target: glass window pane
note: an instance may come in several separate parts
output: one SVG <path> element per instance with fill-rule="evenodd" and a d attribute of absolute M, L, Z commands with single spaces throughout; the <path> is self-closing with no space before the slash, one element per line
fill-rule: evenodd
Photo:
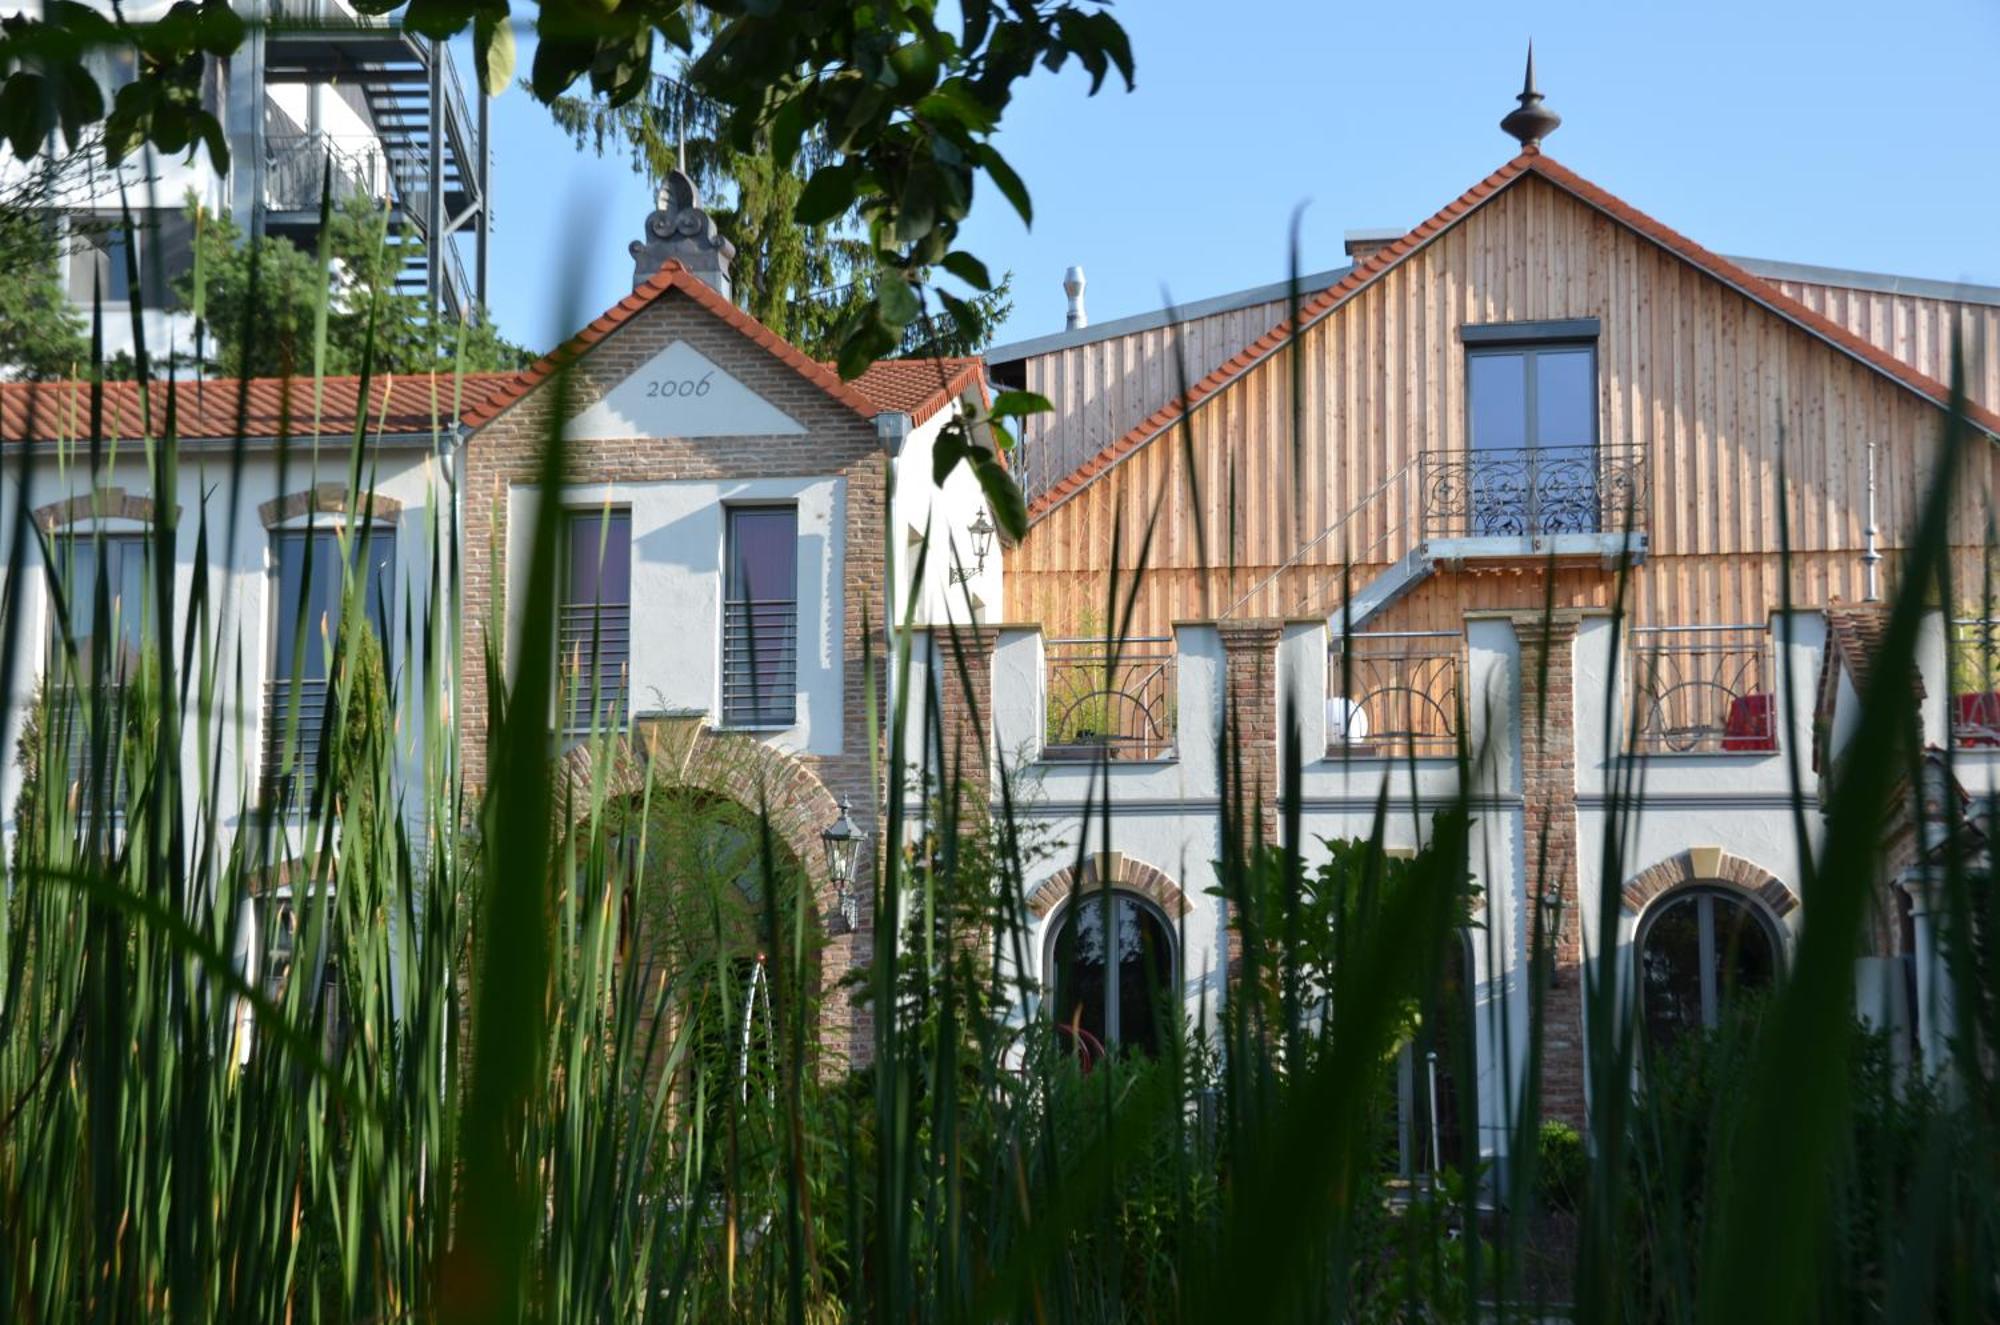
<path fill-rule="evenodd" d="M 795 597 L 797 577 L 796 552 L 796 512 L 789 508 L 741 508 L 730 511 L 730 541 L 729 596 L 734 601 L 789 601 Z"/>
<path fill-rule="evenodd" d="M 1519 353 L 1471 354 L 1467 361 L 1472 449 L 1519 449 L 1528 445 L 1527 427 L 1526 356 Z"/>
<path fill-rule="evenodd" d="M 1151 909 L 1122 896 L 1116 901 L 1119 934 L 1118 1001 L 1118 1024 L 1113 1030 L 1115 1040 L 1124 1048 L 1154 1057 L 1162 1051 L 1165 1032 L 1164 1016 L 1171 987 L 1170 942 L 1165 929 Z"/>
<path fill-rule="evenodd" d="M 1540 447 L 1587 447 L 1595 443 L 1596 398 L 1593 366 L 1594 352 L 1586 348 L 1538 351 L 1534 358 L 1536 377 L 1536 445 Z"/>
<path fill-rule="evenodd" d="M 572 604 L 625 604 L 630 602 L 631 551 L 629 511 L 586 512 L 572 517 L 569 524 L 569 580 L 567 601 Z"/>
<path fill-rule="evenodd" d="M 81 679 L 86 682 L 101 665 L 105 676 L 120 682 L 133 675 L 138 665 L 149 605 L 146 566 L 147 536 L 131 534 L 108 536 L 79 533 L 63 537 L 58 544 L 58 567 Z M 62 624 L 50 610 L 51 643 L 59 645 Z M 97 597 L 100 565 L 103 569 L 105 598 L 101 605 Z M 99 658 L 100 649 L 112 649 Z"/>
<path fill-rule="evenodd" d="M 1768 932 L 1747 905 L 1720 894 L 1712 896 L 1716 968 L 1716 987 L 1725 1006 L 1735 994 L 1758 991 L 1770 987 L 1775 973 L 1775 957 Z"/>
<path fill-rule="evenodd" d="M 1640 968 L 1641 995 L 1648 1038 L 1655 1047 L 1665 1047 L 1684 1034 L 1703 1029 L 1698 908 L 1702 896 L 1692 893 L 1669 902 L 1648 926 L 1641 955 Z"/>
<path fill-rule="evenodd" d="M 1068 907 L 1055 939 L 1052 964 L 1054 973 L 1053 1018 L 1059 1027 L 1076 1027 L 1088 1038 L 1078 1047 L 1067 1032 L 1059 1032 L 1064 1049 L 1092 1053 L 1107 1039 L 1104 925 L 1102 901 L 1083 898 Z"/>

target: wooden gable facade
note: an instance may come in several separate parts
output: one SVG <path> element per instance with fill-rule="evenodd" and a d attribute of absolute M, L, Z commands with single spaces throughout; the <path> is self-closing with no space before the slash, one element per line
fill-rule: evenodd
<path fill-rule="evenodd" d="M 1035 498 L 1028 536 L 1008 553 L 1010 613 L 1060 630 L 1101 629 L 1113 600 L 1138 587 L 1131 635 L 1163 635 L 1175 620 L 1322 616 L 1433 533 L 1439 474 L 1468 449 L 1467 329 L 1522 323 L 1588 324 L 1596 351 L 1597 449 L 1629 485 L 1645 552 L 1624 592 L 1636 624 L 1760 622 L 1783 603 L 1780 546 L 1791 547 L 1790 599 L 1803 608 L 1862 598 L 1870 443 L 1875 445 L 1877 519 L 1886 593 L 1937 465 L 1946 388 L 1764 281 L 1671 232 L 1531 149 L 1302 306 L 1297 344 L 1282 325 L 1216 369 L 1189 391 L 1190 410 L 1171 403 Z M 1527 557 L 1435 575 L 1370 623 L 1372 628 L 1457 630 L 1468 610 L 1608 606 L 1620 580 L 1602 564 L 1564 563 L 1550 586 L 1546 560 Z M 1976 446 L 1954 490 L 1961 575 L 1976 576 L 1995 478 L 1994 450 Z M 2000 434 L 2000 418 L 1979 410 L 1979 426 Z"/>

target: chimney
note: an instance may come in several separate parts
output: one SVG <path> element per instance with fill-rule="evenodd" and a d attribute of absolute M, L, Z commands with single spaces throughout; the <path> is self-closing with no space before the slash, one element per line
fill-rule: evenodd
<path fill-rule="evenodd" d="M 1066 330 L 1078 330 L 1089 326 L 1084 300 L 1086 280 L 1084 270 L 1079 264 L 1066 268 L 1063 284 L 1067 299 Z"/>
<path fill-rule="evenodd" d="M 1350 261 L 1357 265 L 1365 261 L 1379 249 L 1403 237 L 1404 231 L 1392 228 L 1371 228 L 1346 231 L 1344 237 L 1344 250 Z"/>
<path fill-rule="evenodd" d="M 679 168 L 670 172 L 657 191 L 655 210 L 645 219 L 644 238 L 628 246 L 635 263 L 633 284 L 635 289 L 653 277 L 665 262 L 676 259 L 692 273 L 722 294 L 725 299 L 732 298 L 729 267 L 736 253 L 732 244 L 720 235 L 712 218 L 703 209 L 691 178 Z"/>

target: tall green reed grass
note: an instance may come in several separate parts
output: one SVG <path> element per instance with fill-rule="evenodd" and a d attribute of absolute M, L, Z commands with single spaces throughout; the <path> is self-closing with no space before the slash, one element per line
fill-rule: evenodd
<path fill-rule="evenodd" d="M 491 780 L 477 804 L 464 791 L 453 723 L 460 624 L 435 595 L 376 637 L 350 560 L 342 630 L 291 620 L 300 647 L 326 649 L 330 695 L 309 797 L 221 804 L 232 701 L 251 662 L 220 643 L 232 603 L 207 597 L 212 548 L 233 547 L 249 450 L 241 439 L 191 509 L 194 598 L 176 600 L 173 502 L 153 528 L 137 647 L 120 673 L 77 625 L 111 618 L 114 585 L 46 572 L 69 561 L 31 522 L 33 460 L 19 451 L 0 631 L 0 675 L 46 649 L 49 680 L 6 727 L 30 776 L 0 918 L 0 1304 L 20 1320 L 1075 1321 L 1577 1319 L 1991 1319 L 1999 1307 L 1993 888 L 1984 856 L 1946 858 L 1942 891 L 1958 1070 L 1936 1087 L 1899 1077 L 1855 1027 L 1851 974 L 1880 849 L 1873 826 L 1924 782 L 1904 691 L 1922 607 L 1952 596 L 1944 507 L 1969 438 L 1957 412 L 1940 431 L 1941 464 L 1810 879 L 1796 961 L 1754 1020 L 1672 1058 L 1642 1061 L 1628 986 L 1607 962 L 1588 967 L 1591 1148 L 1580 1192 L 1556 1191 L 1537 1174 L 1542 1018 L 1554 917 L 1534 917 L 1529 1024 L 1498 1027 L 1501 1055 L 1528 1046 L 1518 1092 L 1501 1102 L 1513 1160 L 1503 1169 L 1408 1183 L 1386 1161 L 1393 1057 L 1445 985 L 1446 955 L 1468 923 L 1498 969 L 1468 795 L 1430 806 L 1429 846 L 1414 863 L 1387 856 L 1387 785 L 1366 838 L 1328 848 L 1305 842 L 1298 715 L 1288 714 L 1278 786 L 1256 784 L 1226 712 L 1219 903 L 1242 938 L 1225 1000 L 1172 1027 L 1157 1061 L 1110 1056 L 1085 1074 L 1023 1008 L 1033 940 L 1018 900 L 1043 855 L 1109 849 L 1114 805 L 1100 759 L 1077 841 L 1047 842 L 1002 751 L 958 744 L 934 693 L 913 685 L 916 594 L 896 587 L 870 622 L 867 696 L 881 825 L 871 876 L 875 959 L 853 979 L 875 1027 L 871 1063 L 850 1064 L 819 1037 L 821 918 L 807 862 L 787 858 L 765 805 L 724 805 L 648 776 L 636 794 L 612 777 L 621 732 L 598 730 L 557 770 L 554 504 L 537 511 L 515 669 L 487 652 Z M 1116 540 L 1141 570 L 1105 583 L 1108 667 L 1117 667 L 1161 508 Z M 1644 787 L 1619 784 L 1604 858 L 1584 876 L 1611 917 Z M 173 386 L 139 446 L 155 493 L 185 491 Z M 246 920 L 284 898 L 296 928 L 282 980 L 244 953 Z M 436 591 L 456 579 L 455 491 L 440 470 L 424 533 Z M 343 465 L 352 496 L 372 488 L 378 463 L 362 422 L 339 458 L 293 443 L 279 465 Z M 942 627 L 943 681 L 977 712 L 959 631 Z M 94 394 L 78 475 L 99 473 L 110 449 Z M 29 625 L 29 586 L 45 588 L 56 620 L 52 645 Z M 1441 1051 L 1467 1081 L 1474 1053 L 1462 1019 Z M 421 731 L 396 728 L 413 687 L 427 699 Z M 396 740 L 419 749 L 417 780 L 394 774 Z M 986 761 L 997 767 L 992 801 L 964 794 Z M 561 482 L 559 438 L 549 437 L 541 491 Z M 1490 754 L 1461 748 L 1460 787 Z M 1797 832 L 1815 808 L 1795 775 Z"/>

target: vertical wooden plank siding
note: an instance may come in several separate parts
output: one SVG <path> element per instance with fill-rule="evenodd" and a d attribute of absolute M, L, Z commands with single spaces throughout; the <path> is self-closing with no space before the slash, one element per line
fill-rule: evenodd
<path fill-rule="evenodd" d="M 1465 323 L 1596 317 L 1602 444 L 1643 448 L 1651 480 L 1643 515 L 1651 552 L 1626 597 L 1639 623 L 1758 622 L 1779 606 L 1780 504 L 1794 554 L 1791 594 L 1800 607 L 1859 596 L 1868 442 L 1878 443 L 1880 525 L 1890 575 L 1933 471 L 1940 415 L 1935 407 L 1538 178 L 1525 176 L 1301 335 L 1303 410 L 1294 458 L 1291 366 L 1284 351 L 1257 365 L 1193 414 L 1193 474 L 1176 425 L 1046 514 L 1007 556 L 1011 614 L 1065 630 L 1101 616 L 1113 528 L 1123 522 L 1119 576 L 1128 592 L 1147 518 L 1161 512 L 1132 629 L 1164 635 L 1174 620 L 1213 616 L 1344 515 L 1349 523 L 1238 615 L 1320 615 L 1338 604 L 1344 563 L 1355 589 L 1403 554 L 1417 538 L 1417 456 L 1466 447 L 1464 348 L 1458 332 Z M 1539 604 L 1546 589 L 1539 569 L 1441 575 L 1394 610 L 1395 623 L 1453 629 L 1465 610 Z M 1859 320 L 1914 353 L 1948 340 L 1949 324 L 2000 310 L 1942 311 L 1821 290 L 1849 326 Z M 1964 567 L 1976 567 L 1996 474 L 1989 447 L 1957 488 Z M 1125 388 L 1114 372 L 1094 379 L 1092 400 L 1069 403 L 1053 392 L 1084 370 L 1063 364 L 1029 386 L 1051 393 L 1060 411 L 1110 417 L 1104 402 Z M 1602 571 L 1560 571 L 1557 598 L 1576 606 L 1608 605 L 1616 585 Z M 1176 395 L 1169 370 L 1129 376 Z M 1366 504 L 1361 498 L 1392 477 L 1403 485 Z M 1156 363 L 1157 347 L 1116 350 Z M 1100 427 L 1092 451 L 1118 440 Z"/>

